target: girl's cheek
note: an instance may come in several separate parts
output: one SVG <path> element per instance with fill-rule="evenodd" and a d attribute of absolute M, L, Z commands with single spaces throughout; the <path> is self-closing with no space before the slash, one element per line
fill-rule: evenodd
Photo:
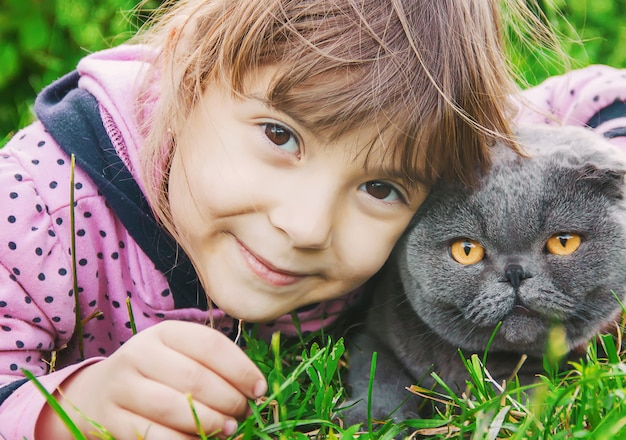
<path fill-rule="evenodd" d="M 374 275 L 382 266 L 389 256 L 396 242 L 404 229 L 403 224 L 393 224 L 377 233 L 370 231 L 369 233 L 357 234 L 354 235 L 351 255 L 352 264 L 360 274 L 363 281 Z"/>

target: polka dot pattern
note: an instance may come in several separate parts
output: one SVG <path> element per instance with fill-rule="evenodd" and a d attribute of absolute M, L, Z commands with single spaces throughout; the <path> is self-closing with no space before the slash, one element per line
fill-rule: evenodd
<path fill-rule="evenodd" d="M 73 287 L 70 218 L 70 161 L 39 124 L 35 123 L 21 132 L 3 148 L 0 158 L 0 198 L 5 200 L 0 205 L 0 333 L 0 385 L 21 376 L 20 368 L 26 368 L 41 375 L 48 368 L 43 360 L 49 357 L 49 352 L 67 344 L 67 348 L 57 353 L 57 370 L 74 363 L 80 358 L 75 338 L 75 293 Z M 161 295 L 169 288 L 163 276 L 128 234 L 87 175 L 77 167 L 75 174 L 75 211 L 76 267 L 81 318 L 88 320 L 83 329 L 84 356 L 108 356 L 133 335 L 125 300 L 130 297 L 137 327 L 140 331 L 165 319 L 183 319 L 203 323 L 208 321 L 207 313 L 199 310 L 175 310 L 172 295 Z"/>
<path fill-rule="evenodd" d="M 564 75 L 550 78 L 539 85 L 523 92 L 517 122 L 528 124 L 569 125 L 584 126 L 602 109 L 607 107 L 616 101 L 626 101 L 626 75 L 624 71 L 607 66 L 597 66 L 576 70 Z M 622 128 L 626 127 L 626 117 L 616 118 L 596 127 L 596 131 L 602 134 L 618 127 Z M 621 136 L 610 141 L 626 150 L 626 137 Z"/>

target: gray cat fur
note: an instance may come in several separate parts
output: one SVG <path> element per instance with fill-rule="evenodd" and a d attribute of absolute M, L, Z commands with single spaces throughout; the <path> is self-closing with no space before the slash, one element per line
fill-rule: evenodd
<path fill-rule="evenodd" d="M 472 353 L 483 353 L 497 323 L 503 322 L 487 356 L 487 368 L 496 380 L 508 379 L 523 354 L 530 355 L 519 375 L 522 382 L 530 382 L 542 370 L 542 357 L 551 323 L 558 321 L 564 325 L 569 350 L 587 342 L 616 319 L 621 309 L 613 293 L 623 299 L 626 285 L 626 203 L 624 199 L 626 162 L 622 152 L 589 130 L 579 128 L 519 127 L 517 137 L 529 157 L 520 157 L 502 144 L 494 145 L 492 168 L 473 189 L 443 182 L 434 187 L 378 277 L 366 321 L 349 344 L 350 361 L 348 375 L 352 403 L 357 402 L 347 413 L 348 422 L 366 421 L 366 403 L 372 352 L 378 353 L 372 400 L 372 416 L 382 421 L 405 400 L 410 399 L 394 414 L 397 419 L 415 418 L 418 414 L 418 398 L 404 388 L 414 384 L 430 387 L 434 384 L 430 374 L 433 370 L 457 391 L 464 390 L 467 376 L 458 351 L 459 347 L 467 359 Z M 460 237 L 473 238 L 486 248 L 485 260 L 470 266 L 461 266 L 448 254 L 451 241 Z M 584 237 L 576 253 L 566 257 L 548 254 L 545 250 L 546 239 L 558 232 L 578 232 Z M 522 282 L 517 290 L 505 279 L 505 267 L 513 262 L 523 267 Z"/>

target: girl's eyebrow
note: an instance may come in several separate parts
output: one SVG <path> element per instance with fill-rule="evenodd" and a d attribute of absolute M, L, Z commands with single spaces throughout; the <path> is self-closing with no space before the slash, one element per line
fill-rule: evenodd
<path fill-rule="evenodd" d="M 374 161 L 366 160 L 364 166 L 364 170 L 367 174 L 371 174 L 381 176 L 385 178 L 404 180 L 405 175 L 397 164 L 393 163 L 371 163 Z"/>
<path fill-rule="evenodd" d="M 409 173 L 401 167 L 394 163 L 395 164 L 383 164 L 376 166 L 371 166 L 365 165 L 365 169 L 366 173 L 370 173 L 381 176 L 382 178 L 401 181 L 412 189 L 420 186 L 425 185 L 425 181 L 418 171 L 416 169 Z"/>
<path fill-rule="evenodd" d="M 295 123 L 300 128 L 306 131 L 310 135 L 319 140 L 323 140 L 323 137 L 316 133 L 315 127 L 308 123 L 303 119 L 299 117 L 288 109 L 278 107 L 271 102 L 267 97 L 256 91 L 255 92 L 244 94 L 244 98 L 253 101 L 258 102 L 270 111 L 279 113 L 285 116 Z"/>
<path fill-rule="evenodd" d="M 282 113 L 289 117 L 295 121 L 298 121 L 298 119 L 294 117 L 287 110 L 279 108 L 272 103 L 267 97 L 262 94 L 258 92 L 249 93 L 244 95 L 244 98 L 250 100 L 255 101 L 261 104 L 270 110 Z"/>

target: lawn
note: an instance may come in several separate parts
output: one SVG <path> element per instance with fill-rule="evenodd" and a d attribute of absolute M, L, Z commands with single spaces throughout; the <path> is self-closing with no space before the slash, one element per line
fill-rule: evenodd
<path fill-rule="evenodd" d="M 626 352 L 621 349 L 624 323 L 612 334 L 602 335 L 590 343 L 580 361 L 558 367 L 562 335 L 558 327 L 553 330 L 552 347 L 544 359 L 544 370 L 533 385 L 520 386 L 513 377 L 506 383 L 495 383 L 483 365 L 483 360 L 474 355 L 465 358 L 469 377 L 466 390 L 458 397 L 439 379 L 443 392 L 433 392 L 415 385 L 408 387 L 406 392 L 424 395 L 426 404 L 437 402 L 437 409 L 431 418 L 410 420 L 398 423 L 370 419 L 359 425 L 345 426 L 340 418 L 346 394 L 342 379 L 349 363 L 343 339 L 336 340 L 322 333 L 315 333 L 296 340 L 283 340 L 277 332 L 269 343 L 255 337 L 254 330 L 242 335 L 247 345 L 246 351 L 268 378 L 269 386 L 268 396 L 250 404 L 252 415 L 242 423 L 232 439 L 369 439 L 416 438 L 439 439 L 460 438 L 483 439 L 626 439 Z M 105 428 L 94 424 L 94 430 L 105 439 L 112 439 Z M 76 439 L 86 439 L 67 422 Z M 200 432 L 200 438 L 211 438 L 209 433 Z M 371 366 L 375 378 L 375 357 Z"/>

